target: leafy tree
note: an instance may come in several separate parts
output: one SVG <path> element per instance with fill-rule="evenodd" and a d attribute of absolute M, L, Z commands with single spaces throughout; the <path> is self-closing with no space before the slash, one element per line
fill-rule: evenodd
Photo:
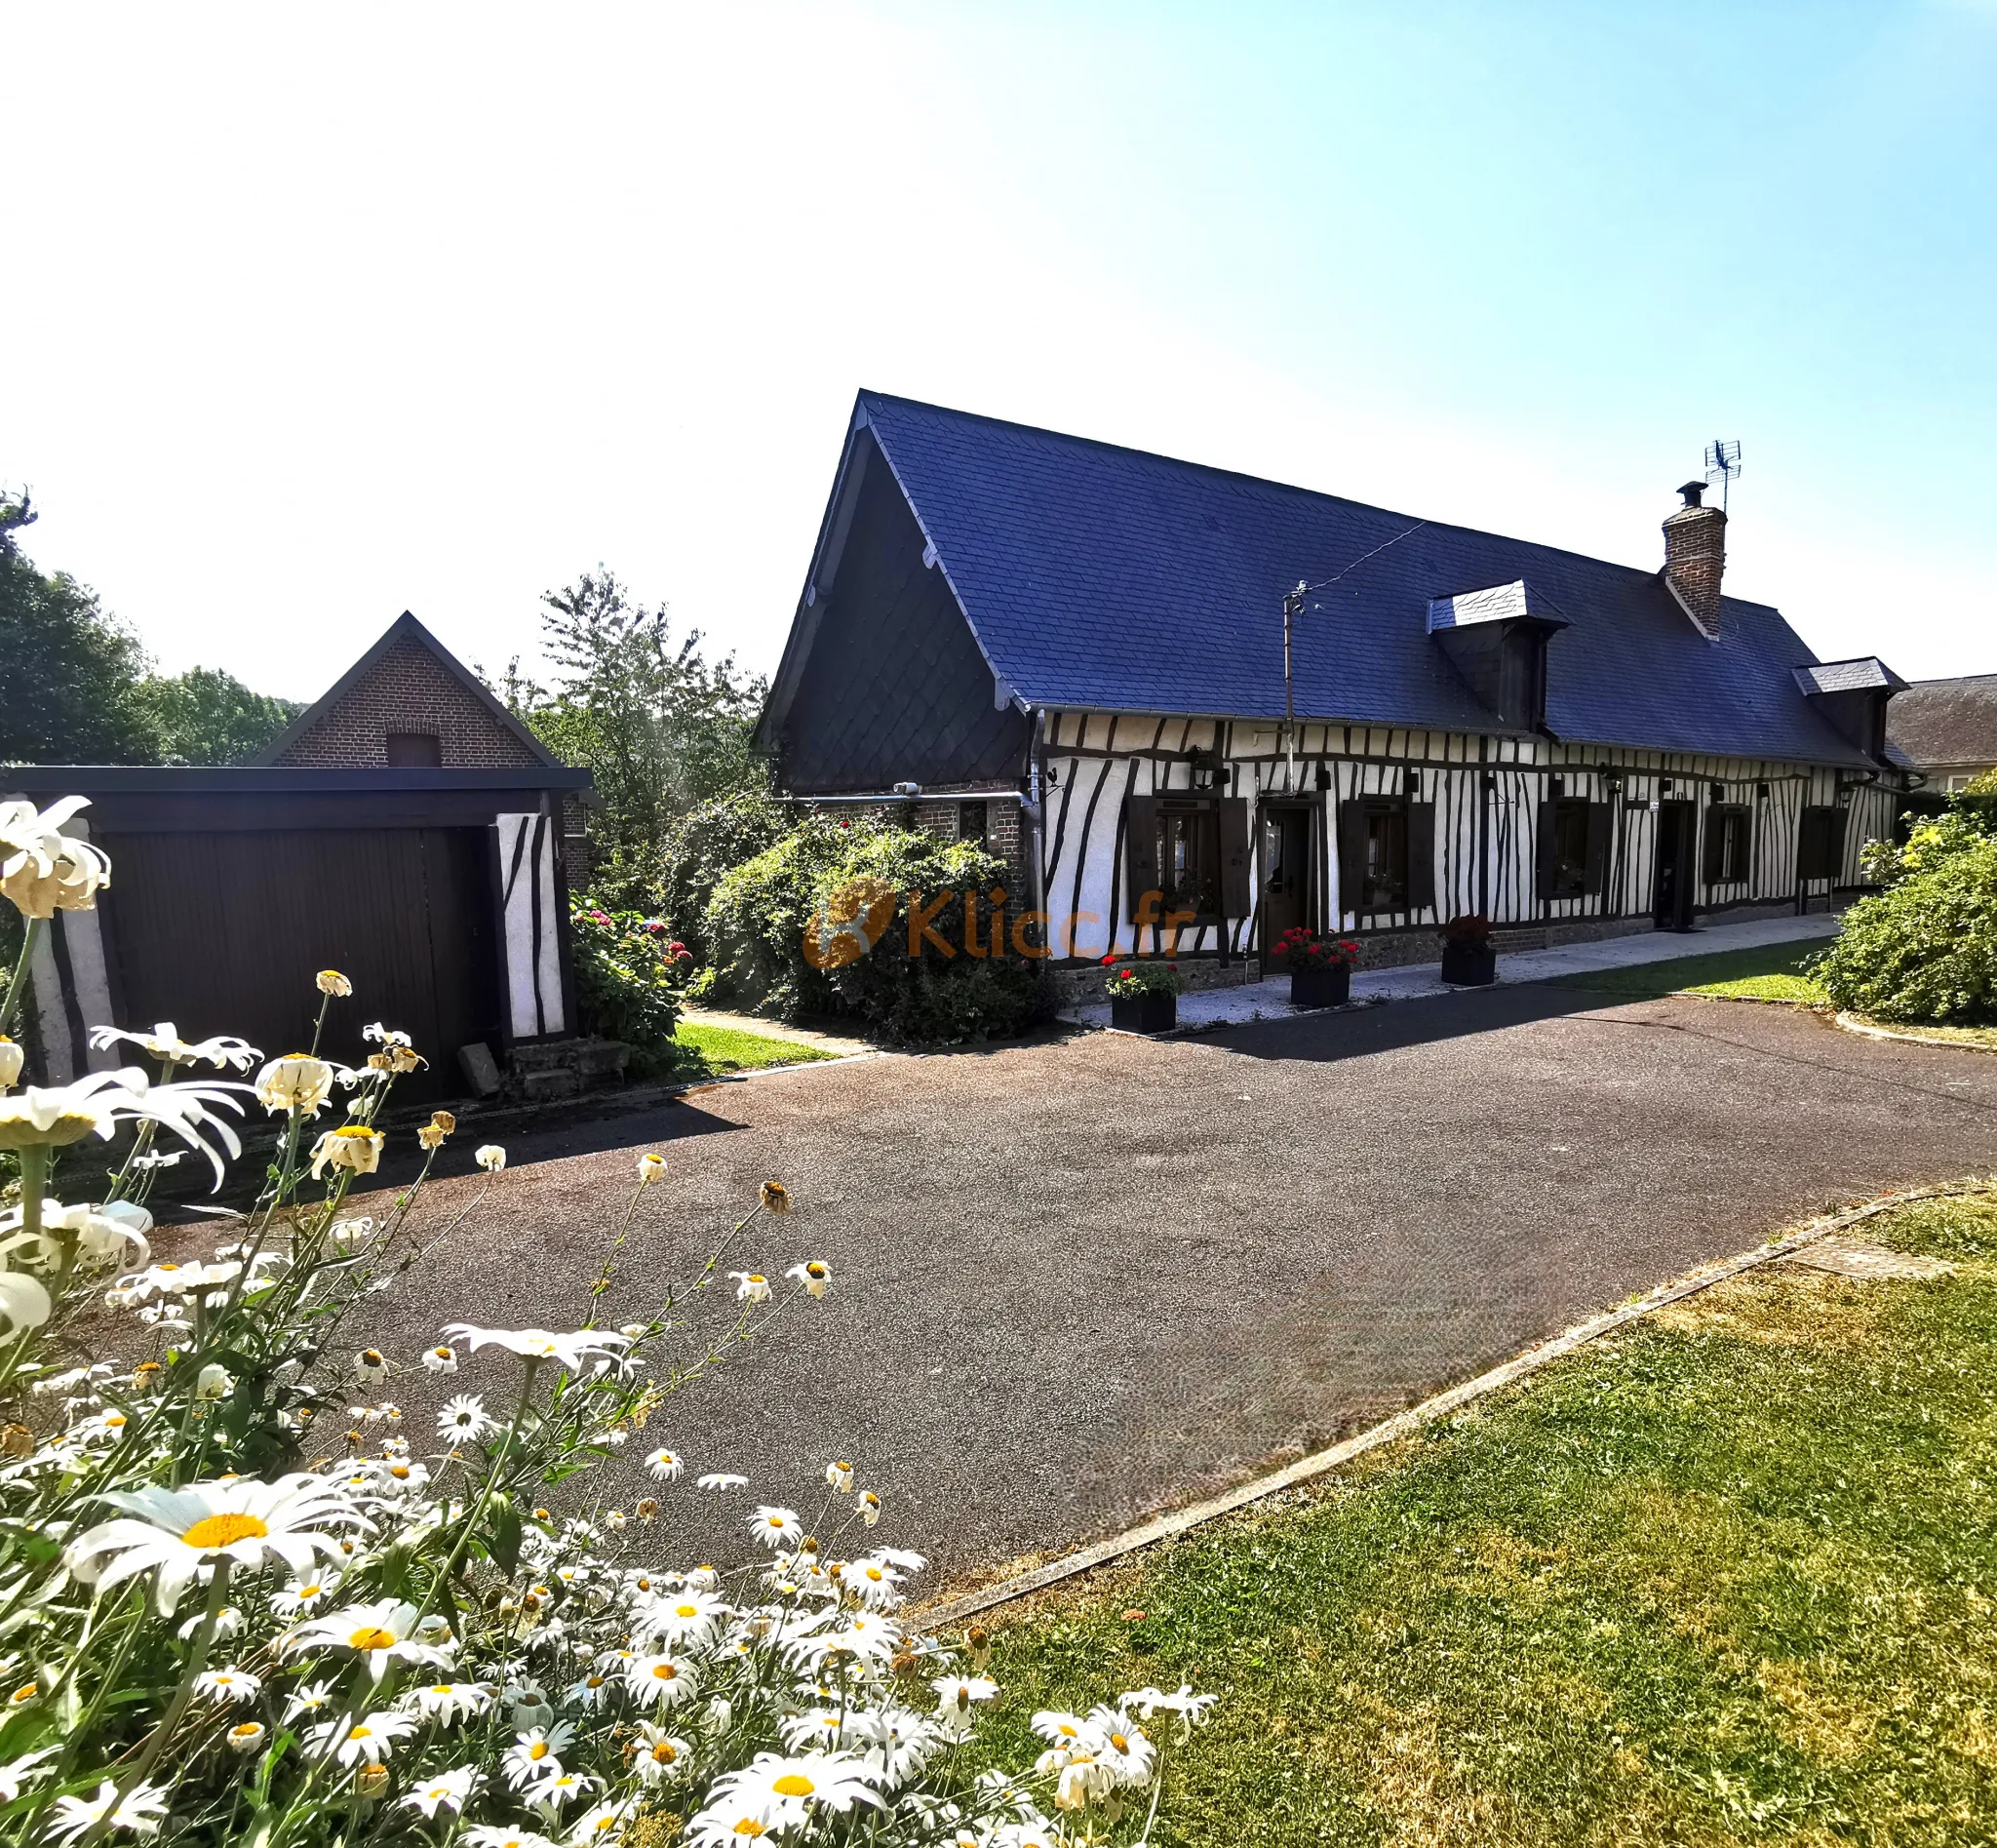
<path fill-rule="evenodd" d="M 144 763 L 156 759 L 156 731 L 138 690 L 150 664 L 134 631 L 102 609 L 95 593 L 65 573 L 45 574 L 20 549 L 18 534 L 37 518 L 25 493 L 17 497 L 0 494 L 0 656 L 8 665 L 7 698 L 0 705 L 0 761 L 38 763 Z"/>
<path fill-rule="evenodd" d="M 598 800 L 595 830 L 602 844 L 592 886 L 619 903 L 644 908 L 658 878 L 666 831 L 673 817 L 718 794 L 756 786 L 764 775 L 749 746 L 765 683 L 737 669 L 732 654 L 712 663 L 701 654 L 698 630 L 675 642 L 664 606 L 648 610 L 602 565 L 571 585 L 543 595 L 543 646 L 557 676 L 551 689 L 523 677 L 513 662 L 498 691 L 510 706 L 562 760 L 593 770 Z"/>
<path fill-rule="evenodd" d="M 301 708 L 298 702 L 255 692 L 223 670 L 195 667 L 178 676 L 149 678 L 137 688 L 139 705 L 150 718 L 157 741 L 158 761 L 168 764 L 208 765 L 242 764 L 255 755 L 291 722 Z"/>

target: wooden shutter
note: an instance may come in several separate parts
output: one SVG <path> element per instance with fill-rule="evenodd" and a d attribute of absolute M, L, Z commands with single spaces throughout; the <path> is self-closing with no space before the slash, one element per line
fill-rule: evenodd
<path fill-rule="evenodd" d="M 1338 813 L 1339 906 L 1342 912 L 1362 914 L 1366 864 L 1367 829 L 1366 812 L 1363 803 L 1357 800 L 1350 800 L 1339 806 Z"/>
<path fill-rule="evenodd" d="M 1842 869 L 1846 811 L 1825 806 L 1808 806 L 1802 811 L 1798 841 L 1799 861 L 1798 874 L 1800 880 L 1836 880 Z"/>
<path fill-rule="evenodd" d="M 1587 811 L 1585 876 L 1585 891 L 1589 894 L 1599 894 L 1605 887 L 1607 866 L 1614 826 L 1615 809 L 1613 804 L 1589 803 Z"/>
<path fill-rule="evenodd" d="M 1434 870 L 1435 848 L 1435 805 L 1431 803 L 1410 803 L 1407 808 L 1408 906 L 1411 911 L 1432 908 L 1436 902 Z"/>
<path fill-rule="evenodd" d="M 1160 889 L 1156 845 L 1158 802 L 1155 796 L 1129 796 L 1124 805 L 1126 881 L 1124 915 L 1126 921 L 1134 921 L 1138 902 L 1144 893 Z"/>
<path fill-rule="evenodd" d="M 1709 885 L 1719 884 L 1723 871 L 1723 855 L 1725 832 L 1725 809 L 1718 806 L 1711 806 L 1705 810 L 1704 831 L 1702 865 L 1704 883 Z"/>
<path fill-rule="evenodd" d="M 1246 919 L 1252 910 L 1252 886 L 1250 873 L 1251 830 L 1249 800 L 1229 798 L 1219 801 L 1218 832 L 1221 862 L 1221 905 L 1224 918 Z"/>
<path fill-rule="evenodd" d="M 1541 899 L 1549 899 L 1556 895 L 1557 877 L 1556 845 L 1556 799 L 1547 798 L 1539 806 L 1537 820 L 1537 893 Z"/>
<path fill-rule="evenodd" d="M 1834 884 L 1842 876 L 1847 826 L 1850 812 L 1843 808 L 1831 808 L 1826 811 L 1827 815 L 1825 849 L 1825 868 L 1822 876 Z"/>

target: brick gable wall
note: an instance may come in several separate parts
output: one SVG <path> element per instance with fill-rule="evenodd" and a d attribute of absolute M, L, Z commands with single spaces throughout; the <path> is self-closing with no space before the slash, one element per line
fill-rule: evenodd
<path fill-rule="evenodd" d="M 431 733 L 439 737 L 445 767 L 498 767 L 532 765 L 540 761 L 421 645 L 405 641 L 386 651 L 372 669 L 275 761 L 284 765 L 322 767 L 386 766 L 388 733 Z"/>

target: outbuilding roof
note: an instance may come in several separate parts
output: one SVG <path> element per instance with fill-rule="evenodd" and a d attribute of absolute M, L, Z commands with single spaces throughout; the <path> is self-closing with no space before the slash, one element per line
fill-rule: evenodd
<path fill-rule="evenodd" d="M 1911 683 L 1888 704 L 1887 724 L 1889 748 L 1915 768 L 1984 767 L 1997 765 L 1997 675 L 1982 675 Z"/>
<path fill-rule="evenodd" d="M 1500 728 L 1429 637 L 1432 608 L 1498 586 L 1506 602 L 1549 609 L 1567 621 L 1548 646 L 1547 726 L 1563 740 L 1842 765 L 1870 762 L 1811 708 L 1792 672 L 1816 659 L 1774 607 L 1726 597 L 1718 640 L 1700 634 L 1661 574 L 1223 470 L 878 393 L 860 393 L 849 443 L 872 431 L 996 675 L 1027 705 L 1261 718 L 1283 714 L 1281 598 L 1301 580 L 1315 586 L 1294 627 L 1295 707 L 1300 718 L 1479 732 Z"/>

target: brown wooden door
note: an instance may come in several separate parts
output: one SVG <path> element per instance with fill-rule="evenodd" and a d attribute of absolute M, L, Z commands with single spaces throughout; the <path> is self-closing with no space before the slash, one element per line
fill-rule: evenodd
<path fill-rule="evenodd" d="M 377 1020 L 408 1032 L 430 1067 L 398 1082 L 396 1097 L 410 1102 L 463 1094 L 456 1048 L 477 1039 L 498 1047 L 500 998 L 488 829 L 411 829 L 125 835 L 108 842 L 116 876 L 104 906 L 119 1000 L 128 1026 L 173 1020 L 186 1039 L 236 1033 L 273 1056 L 308 1045 L 320 999 L 313 978 L 321 967 L 338 967 L 354 981 L 353 998 L 332 1003 L 322 1051 L 352 1064 L 373 1048 L 360 1041 L 361 1027 Z"/>
<path fill-rule="evenodd" d="M 1277 953 L 1274 946 L 1289 928 L 1314 925 L 1313 880 L 1311 858 L 1312 809 L 1305 806 L 1265 804 L 1261 812 L 1261 905 L 1263 952 L 1267 970 L 1273 973 L 1287 966 L 1286 960 Z"/>

